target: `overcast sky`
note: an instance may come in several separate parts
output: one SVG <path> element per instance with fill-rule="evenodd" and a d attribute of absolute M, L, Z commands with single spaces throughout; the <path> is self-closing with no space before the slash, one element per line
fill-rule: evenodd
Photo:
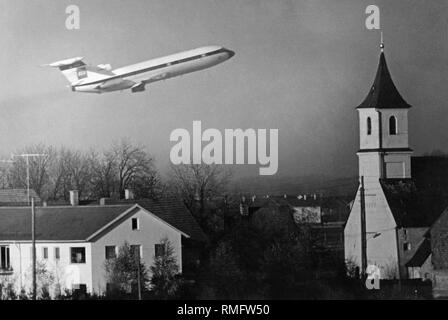
<path fill-rule="evenodd" d="M 379 32 L 365 29 L 366 5 L 375 4 L 381 8 L 381 27 L 384 32 L 386 58 L 395 84 L 407 102 L 414 106 L 410 113 L 410 141 L 416 155 L 436 149 L 448 150 L 448 93 L 446 80 L 448 76 L 448 1 L 438 1 L 276 0 L 132 0 L 46 1 L 0 0 L 0 111 L 0 153 L 6 156 L 16 149 L 40 142 L 57 146 L 64 145 L 78 149 L 101 148 L 125 137 L 136 143 L 143 143 L 156 158 L 158 167 L 163 170 L 167 167 L 171 146 L 169 135 L 176 128 L 192 129 L 192 120 L 202 120 L 202 128 L 279 128 L 279 175 L 324 174 L 334 176 L 356 175 L 357 171 L 356 151 L 359 146 L 357 113 L 355 108 L 365 97 L 373 81 L 377 67 L 379 51 Z M 144 93 L 132 94 L 128 91 L 97 95 L 70 92 L 64 77 L 56 70 L 38 67 L 42 64 L 81 55 L 90 64 L 110 63 L 114 68 L 181 51 L 212 44 L 222 45 L 237 52 L 231 60 L 212 68 L 167 81 L 149 85 Z M 70 31 L 65 28 L 65 8 L 70 4 L 77 4 L 81 11 L 81 30 Z M 244 173 L 258 175 L 258 166 L 244 167 Z"/>

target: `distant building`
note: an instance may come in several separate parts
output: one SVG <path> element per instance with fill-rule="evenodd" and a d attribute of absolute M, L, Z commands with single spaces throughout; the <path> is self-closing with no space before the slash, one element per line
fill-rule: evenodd
<path fill-rule="evenodd" d="M 147 266 L 152 265 L 154 256 L 161 252 L 160 242 L 164 237 L 169 238 L 182 273 L 184 266 L 185 242 L 206 241 L 206 237 L 185 208 L 175 202 L 166 199 L 158 201 L 144 201 L 140 203 L 131 203 L 92 205 L 81 206 L 74 204 L 70 206 L 48 206 L 36 208 L 36 258 L 39 263 L 43 263 L 52 274 L 57 276 L 57 281 L 51 289 L 53 294 L 57 289 L 84 289 L 88 292 L 105 293 L 107 286 L 104 267 L 105 260 L 116 256 L 121 245 L 126 242 L 138 248 L 142 259 Z M 31 285 L 31 266 L 32 262 L 31 237 L 31 218 L 30 207 L 0 207 L 0 274 L 4 279 L 14 280 L 16 289 L 24 288 L 28 291 Z"/>
<path fill-rule="evenodd" d="M 0 189 L 0 206 L 24 206 L 29 205 L 27 189 Z M 37 205 L 41 205 L 41 199 L 33 189 L 30 189 L 30 198 L 32 197 Z"/>
<path fill-rule="evenodd" d="M 424 278 L 428 278 L 432 280 L 433 290 L 433 296 L 437 298 L 440 297 L 448 297 L 448 207 L 434 223 L 429 231 L 425 235 L 424 245 L 419 246 L 420 255 L 420 259 L 414 263 L 409 265 L 421 273 L 422 273 Z"/>
<path fill-rule="evenodd" d="M 339 266 L 344 263 L 344 225 L 347 219 L 350 209 L 350 199 L 343 197 L 321 197 L 314 194 L 293 196 L 288 195 L 280 196 L 259 196 L 245 197 L 241 205 L 243 215 L 252 220 L 257 217 L 263 216 L 268 217 L 271 222 L 275 221 L 290 228 L 305 227 L 310 231 L 310 242 L 312 245 L 320 266 L 324 268 Z"/>
<path fill-rule="evenodd" d="M 374 82 L 365 100 L 358 106 L 360 133 L 360 149 L 357 153 L 359 161 L 359 176 L 364 178 L 366 226 L 367 265 L 375 265 L 381 269 L 381 278 L 408 278 L 423 277 L 421 268 L 425 269 L 425 252 L 428 246 L 424 236 L 434 222 L 448 205 L 446 174 L 443 181 L 439 176 L 446 171 L 448 162 L 432 157 L 411 157 L 412 151 L 409 147 L 408 138 L 408 112 L 411 107 L 402 97 L 394 85 L 389 72 L 383 50 L 381 50 L 378 68 Z M 345 237 L 345 259 L 360 267 L 362 258 L 361 227 L 361 193 L 359 188 L 344 231 Z"/>

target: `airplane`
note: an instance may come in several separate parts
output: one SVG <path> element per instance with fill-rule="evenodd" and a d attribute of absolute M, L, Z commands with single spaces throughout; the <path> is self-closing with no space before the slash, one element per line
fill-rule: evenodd
<path fill-rule="evenodd" d="M 150 83 L 175 77 L 208 68 L 223 62 L 234 56 L 235 52 L 220 46 L 207 46 L 174 54 L 119 68 L 112 70 L 111 64 L 102 64 L 95 66 L 86 65 L 83 61 L 83 57 L 77 57 L 54 62 L 44 66 L 48 66 L 58 68 L 70 83 L 71 90 L 75 92 L 98 93 L 102 93 L 129 89 L 133 92 L 140 92 L 145 91 L 145 86 Z"/>

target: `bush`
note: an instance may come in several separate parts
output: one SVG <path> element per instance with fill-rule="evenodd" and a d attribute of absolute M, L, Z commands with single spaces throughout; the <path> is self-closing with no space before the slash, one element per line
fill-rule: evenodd
<path fill-rule="evenodd" d="M 117 258 L 106 260 L 104 266 L 106 273 L 106 277 L 108 284 L 107 297 L 112 299 L 123 298 L 131 295 L 134 299 L 137 297 L 138 289 L 138 270 L 140 267 L 140 288 L 142 293 L 146 290 L 149 282 L 147 267 L 139 258 L 139 253 L 133 252 L 132 248 L 128 243 L 124 243 L 119 249 L 119 252 Z"/>
<path fill-rule="evenodd" d="M 151 290 L 154 298 L 159 299 L 172 299 L 177 297 L 182 281 L 179 274 L 179 267 L 177 263 L 177 260 L 174 254 L 174 250 L 170 242 L 167 238 L 163 238 L 161 243 L 165 249 L 163 253 L 160 256 L 154 257 L 154 264 L 150 268 L 152 273 L 151 284 Z"/>

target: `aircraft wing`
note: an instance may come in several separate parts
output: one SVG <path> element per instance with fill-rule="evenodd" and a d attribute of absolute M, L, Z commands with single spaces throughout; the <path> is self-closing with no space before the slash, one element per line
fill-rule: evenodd
<path fill-rule="evenodd" d="M 137 83 L 133 86 L 131 87 L 131 91 L 134 92 L 140 92 L 145 91 L 145 85 L 152 82 L 166 78 L 168 75 L 168 73 L 164 73 L 162 74 L 158 74 L 147 79 L 141 81 Z"/>
<path fill-rule="evenodd" d="M 133 93 L 137 92 L 141 92 L 146 90 L 145 89 L 146 82 L 142 82 L 144 81 L 137 83 L 133 86 L 132 85 L 131 90 Z"/>

